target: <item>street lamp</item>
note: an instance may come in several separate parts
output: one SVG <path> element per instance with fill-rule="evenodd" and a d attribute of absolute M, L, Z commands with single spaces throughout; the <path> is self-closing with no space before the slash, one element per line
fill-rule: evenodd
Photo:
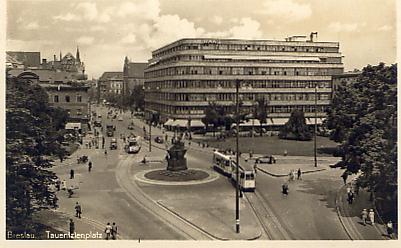
<path fill-rule="evenodd" d="M 237 128 L 236 137 L 236 233 L 240 233 L 240 224 L 239 205 L 239 87 L 240 81 L 238 78 L 236 81 L 236 130 Z"/>
<path fill-rule="evenodd" d="M 317 167 L 317 92 L 318 86 L 316 83 L 315 88 L 315 109 L 314 113 L 315 117 L 314 130 L 314 166 Z"/>

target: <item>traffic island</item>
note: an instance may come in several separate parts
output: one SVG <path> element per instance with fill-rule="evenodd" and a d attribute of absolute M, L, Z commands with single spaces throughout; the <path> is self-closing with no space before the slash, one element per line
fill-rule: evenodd
<path fill-rule="evenodd" d="M 203 180 L 209 177 L 209 173 L 205 171 L 194 169 L 187 169 L 189 170 L 179 171 L 157 170 L 148 172 L 143 176 L 146 178 L 152 180 L 160 181 L 173 182 L 186 182 L 190 181 Z"/>

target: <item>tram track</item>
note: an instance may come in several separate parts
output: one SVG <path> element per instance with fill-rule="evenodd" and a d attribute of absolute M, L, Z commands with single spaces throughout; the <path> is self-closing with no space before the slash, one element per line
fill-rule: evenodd
<path fill-rule="evenodd" d="M 246 193 L 244 194 L 255 215 L 269 240 L 291 240 L 293 235 L 285 228 L 283 226 L 279 219 L 275 216 L 273 211 L 264 197 L 256 191 L 253 193 Z"/>

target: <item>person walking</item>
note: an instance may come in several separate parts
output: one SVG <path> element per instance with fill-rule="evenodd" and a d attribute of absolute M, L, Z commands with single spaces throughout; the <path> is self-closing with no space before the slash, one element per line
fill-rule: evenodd
<path fill-rule="evenodd" d="M 297 172 L 297 180 L 301 180 L 301 177 L 302 173 L 300 167 Z"/>
<path fill-rule="evenodd" d="M 364 225 L 366 225 L 367 220 L 368 216 L 368 212 L 367 209 L 363 209 L 362 214 L 361 212 L 361 217 Z"/>
<path fill-rule="evenodd" d="M 91 172 L 92 167 L 92 163 L 93 162 L 89 161 L 88 166 L 88 172 Z"/>
<path fill-rule="evenodd" d="M 57 178 L 56 185 L 57 192 L 58 191 L 60 191 L 61 186 L 61 182 L 59 178 Z"/>
<path fill-rule="evenodd" d="M 284 183 L 282 186 L 282 192 L 283 196 L 287 196 L 289 192 L 289 188 L 287 183 Z"/>
<path fill-rule="evenodd" d="M 354 195 L 352 191 L 351 190 L 348 194 L 348 203 L 350 204 L 354 203 L 353 202 Z"/>
<path fill-rule="evenodd" d="M 118 234 L 117 230 L 117 227 L 115 222 L 113 222 L 111 232 L 112 239 L 115 240 L 117 239 L 117 232 Z"/>
<path fill-rule="evenodd" d="M 388 233 L 388 237 L 391 239 L 393 239 L 394 229 L 393 230 L 393 225 L 391 220 L 389 220 L 386 225 L 387 233 Z"/>
<path fill-rule="evenodd" d="M 104 154 L 106 157 L 107 155 L 107 149 L 105 149 Z"/>
<path fill-rule="evenodd" d="M 61 188 L 62 190 L 66 190 L 67 189 L 67 185 L 66 180 L 63 180 L 61 184 Z"/>
<path fill-rule="evenodd" d="M 110 223 L 107 223 L 106 227 L 105 228 L 106 240 L 109 240 L 111 234 L 112 226 L 111 227 Z"/>
<path fill-rule="evenodd" d="M 82 210 L 81 206 L 78 201 L 77 203 L 76 201 L 75 209 L 76 213 L 76 217 L 81 218 Z"/>
<path fill-rule="evenodd" d="M 75 224 L 73 220 L 74 219 L 70 219 L 69 225 L 69 229 L 70 233 L 71 234 L 75 233 Z"/>
<path fill-rule="evenodd" d="M 369 214 L 368 214 L 371 225 L 374 225 L 375 223 L 375 215 L 373 209 L 370 209 Z"/>
<path fill-rule="evenodd" d="M 348 172 L 346 171 L 341 175 L 342 179 L 343 177 L 344 185 L 346 185 L 346 183 L 348 176 Z"/>
<path fill-rule="evenodd" d="M 70 171 L 70 179 L 74 179 L 74 171 L 72 168 Z"/>

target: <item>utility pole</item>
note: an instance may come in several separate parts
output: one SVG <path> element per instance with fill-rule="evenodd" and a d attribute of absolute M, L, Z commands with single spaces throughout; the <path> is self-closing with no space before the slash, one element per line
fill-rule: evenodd
<path fill-rule="evenodd" d="M 315 115 L 314 132 L 314 166 L 317 167 L 317 135 L 317 90 L 318 86 L 316 84 L 315 89 Z"/>
<path fill-rule="evenodd" d="M 240 233 L 240 224 L 239 205 L 239 88 L 240 80 L 237 79 L 236 82 L 236 130 L 237 128 L 236 137 L 236 233 Z"/>

